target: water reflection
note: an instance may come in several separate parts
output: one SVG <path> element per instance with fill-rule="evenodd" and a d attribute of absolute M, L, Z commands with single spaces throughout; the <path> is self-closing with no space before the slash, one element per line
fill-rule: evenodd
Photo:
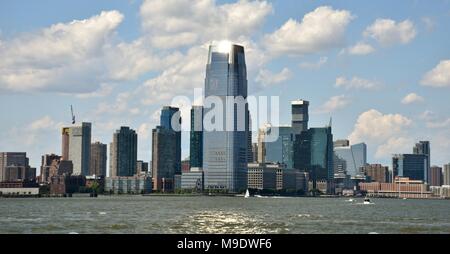
<path fill-rule="evenodd" d="M 285 230 L 284 223 L 270 223 L 261 216 L 249 214 L 242 212 L 236 212 L 217 210 L 210 210 L 208 211 L 203 211 L 187 216 L 171 227 L 174 232 L 172 233 L 201 233 L 224 234 L 236 233 L 239 234 L 252 234 L 275 233 L 280 233 Z"/>

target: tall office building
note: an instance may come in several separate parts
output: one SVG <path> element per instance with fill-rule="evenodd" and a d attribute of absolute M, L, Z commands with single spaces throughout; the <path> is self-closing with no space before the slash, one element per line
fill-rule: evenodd
<path fill-rule="evenodd" d="M 40 182 L 48 182 L 48 177 L 50 176 L 50 172 L 57 162 L 58 164 L 61 159 L 61 156 L 54 154 L 46 154 L 41 157 L 40 177 Z"/>
<path fill-rule="evenodd" d="M 428 183 L 427 162 L 428 156 L 424 154 L 398 154 L 393 156 L 393 177 L 399 176 L 404 177 L 408 177 L 412 180 L 421 180 Z"/>
<path fill-rule="evenodd" d="M 337 146 L 335 141 L 334 153 L 338 160 L 334 163 L 338 163 L 344 161 L 345 161 L 345 167 L 343 167 L 343 171 L 347 174 L 351 176 L 361 175 L 361 169 L 367 162 L 367 147 L 365 143 L 361 143 L 349 146 Z"/>
<path fill-rule="evenodd" d="M 203 106 L 193 106 L 191 110 L 191 119 L 190 142 L 190 160 L 189 158 L 190 167 L 197 168 L 203 168 Z"/>
<path fill-rule="evenodd" d="M 0 182 L 7 181 L 27 180 L 31 180 L 35 179 L 36 175 L 36 168 L 31 168 L 29 164 L 29 160 L 25 152 L 0 152 Z"/>
<path fill-rule="evenodd" d="M 441 186 L 442 184 L 442 168 L 437 166 L 432 166 L 430 169 L 430 177 L 431 175 L 430 182 L 430 186 Z"/>
<path fill-rule="evenodd" d="M 259 131 L 265 132 L 263 134 L 258 136 L 263 140 L 259 140 L 259 143 L 264 143 L 262 147 L 265 149 L 264 154 L 264 162 L 276 163 L 280 163 L 284 164 L 288 168 L 293 168 L 294 164 L 293 158 L 294 152 L 293 150 L 295 135 L 293 132 L 293 128 L 289 126 L 276 127 L 266 126 Z M 265 142 L 265 138 L 273 131 L 278 132 L 278 136 L 277 140 L 269 142 Z"/>
<path fill-rule="evenodd" d="M 153 185 L 153 189 L 158 191 L 169 192 L 174 190 L 174 178 L 176 174 L 181 174 L 181 157 L 178 156 L 176 151 L 179 147 L 177 140 L 177 132 L 171 129 L 163 128 L 162 126 L 158 126 L 152 130 L 152 165 Z"/>
<path fill-rule="evenodd" d="M 291 120 L 292 124 L 291 125 L 294 133 L 297 134 L 301 134 L 302 131 L 304 131 L 308 130 L 309 113 L 308 112 L 309 102 L 304 100 L 296 100 L 291 102 L 291 108 L 292 118 Z"/>
<path fill-rule="evenodd" d="M 258 160 L 258 143 L 253 143 L 252 146 L 252 162 L 257 162 Z"/>
<path fill-rule="evenodd" d="M 296 135 L 294 146 L 294 168 L 307 171 L 310 175 L 310 178 L 313 182 L 313 188 L 317 190 L 317 181 L 326 181 L 328 184 L 328 192 L 332 191 L 331 185 L 334 177 L 333 162 L 333 139 L 331 126 L 322 128 L 311 128 L 307 131 L 303 131 L 300 135 Z"/>
<path fill-rule="evenodd" d="M 72 161 L 73 165 L 73 175 L 88 175 L 89 173 L 90 156 L 91 140 L 91 131 L 92 127 L 91 123 L 87 123 L 83 122 L 81 126 L 65 127 L 62 128 L 62 160 L 68 160 Z"/>
<path fill-rule="evenodd" d="M 383 166 L 379 164 L 367 164 L 362 168 L 362 172 L 371 179 L 372 182 L 386 183 L 390 182 L 389 175 L 389 170 L 387 166 Z"/>
<path fill-rule="evenodd" d="M 414 147 L 413 148 L 413 154 L 422 154 L 427 156 L 427 164 L 426 169 L 427 179 L 430 179 L 431 177 L 431 173 L 430 169 L 431 165 L 431 159 L 430 146 L 430 142 L 428 141 L 419 141 L 419 143 L 416 143 Z"/>
<path fill-rule="evenodd" d="M 226 190 L 232 192 L 237 192 L 245 190 L 247 186 L 248 137 L 249 133 L 249 116 L 247 103 L 239 105 L 234 103 L 227 103 L 227 98 L 242 99 L 246 102 L 247 94 L 247 79 L 244 47 L 224 42 L 210 46 L 206 69 L 205 88 L 205 93 L 206 99 L 211 96 L 219 98 L 224 106 L 221 111 L 222 115 L 216 115 L 215 122 L 224 124 L 219 129 L 209 130 L 205 130 L 203 134 L 203 163 L 205 183 L 205 189 L 217 189 Z M 204 105 L 205 119 L 210 111 L 217 112 L 218 110 L 214 106 L 210 108 Z M 227 126 L 232 121 L 234 121 L 233 130 Z M 221 116 L 223 119 L 216 119 Z M 204 124 L 208 124 L 205 120 Z"/>
<path fill-rule="evenodd" d="M 141 161 L 143 160 L 138 160 L 136 164 L 136 173 L 139 174 L 145 173 L 149 173 L 149 163 L 147 162 Z"/>
<path fill-rule="evenodd" d="M 107 175 L 107 145 L 99 142 L 96 142 L 91 144 L 91 151 L 90 162 L 89 175 L 93 175 L 106 177 Z"/>
<path fill-rule="evenodd" d="M 450 184 L 450 163 L 445 165 L 444 164 L 443 173 L 443 185 L 445 185 L 449 186 Z"/>
<path fill-rule="evenodd" d="M 113 134 L 113 141 L 110 145 L 110 177 L 121 176 L 132 176 L 136 174 L 137 150 L 137 133 L 133 130 L 128 127 L 123 126 Z"/>
<path fill-rule="evenodd" d="M 175 133 L 176 140 L 174 141 L 176 142 L 175 147 L 175 154 L 176 158 L 180 158 L 180 160 L 175 160 L 176 165 L 175 166 L 177 169 L 182 167 L 181 166 L 181 113 L 179 109 L 180 108 L 168 106 L 164 106 L 161 111 L 160 122 L 160 126 L 163 128 L 174 131 Z"/>
<path fill-rule="evenodd" d="M 333 142 L 335 148 L 336 147 L 346 147 L 350 146 L 350 141 L 348 140 L 337 140 Z"/>

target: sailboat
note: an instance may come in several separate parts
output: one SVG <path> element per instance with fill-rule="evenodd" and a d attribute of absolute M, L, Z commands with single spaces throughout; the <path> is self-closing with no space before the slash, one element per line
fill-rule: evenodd
<path fill-rule="evenodd" d="M 249 198 L 250 196 L 249 190 L 247 188 L 244 198 Z"/>

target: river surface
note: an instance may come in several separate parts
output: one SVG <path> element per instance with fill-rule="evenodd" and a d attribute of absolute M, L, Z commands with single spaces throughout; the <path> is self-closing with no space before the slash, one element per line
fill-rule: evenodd
<path fill-rule="evenodd" d="M 190 196 L 101 196 L 97 198 L 0 198 L 0 233 L 58 233 L 62 234 L 75 233 L 245 233 L 255 234 L 262 233 L 279 233 L 283 234 L 298 233 L 356 233 L 360 234 L 377 233 L 450 233 L 450 200 L 410 200 L 388 199 L 372 199 L 374 205 L 362 205 L 363 199 L 355 199 L 355 203 L 343 198 L 261 198 Z"/>

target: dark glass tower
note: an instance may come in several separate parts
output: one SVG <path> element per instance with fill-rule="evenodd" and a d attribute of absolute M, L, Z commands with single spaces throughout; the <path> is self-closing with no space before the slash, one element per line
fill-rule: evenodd
<path fill-rule="evenodd" d="M 330 186 L 334 177 L 333 160 L 333 139 L 331 126 L 327 127 L 321 128 L 311 128 L 307 131 L 303 131 L 300 135 L 297 135 L 294 146 L 294 168 L 308 171 L 313 182 L 313 188 L 316 189 L 316 181 L 327 181 L 329 187 L 329 191 L 331 191 Z"/>
<path fill-rule="evenodd" d="M 203 120 L 202 122 L 203 116 L 203 106 L 193 106 L 191 110 L 191 120 L 190 143 L 190 168 L 203 168 Z"/>
<path fill-rule="evenodd" d="M 239 192 L 247 189 L 247 174 L 249 122 L 248 105 L 226 104 L 226 98 L 241 98 L 246 100 L 247 96 L 247 83 L 246 68 L 244 48 L 238 45 L 234 45 L 226 42 L 222 42 L 215 45 L 210 46 L 206 69 L 205 88 L 205 97 L 214 96 L 220 99 L 224 106 L 221 111 L 222 115 L 216 117 L 222 117 L 223 125 L 221 129 L 207 130 L 206 127 L 207 121 L 204 122 L 205 127 L 203 135 L 203 167 L 205 175 L 205 189 L 218 189 L 233 192 Z M 218 105 L 213 105 L 210 107 L 204 104 L 204 119 L 207 119 L 208 113 L 216 107 Z M 226 122 L 234 119 L 234 130 L 226 129 Z M 218 121 L 220 119 L 215 119 L 214 122 Z M 243 124 L 244 128 L 240 128 Z"/>
<path fill-rule="evenodd" d="M 136 173 L 137 151 L 137 133 L 133 130 L 128 127 L 122 127 L 113 134 L 113 141 L 110 145 L 110 176 L 132 176 Z"/>
<path fill-rule="evenodd" d="M 308 126 L 309 116 L 308 110 L 309 106 L 309 102 L 304 100 L 297 100 L 291 102 L 292 122 L 291 124 L 293 132 L 296 134 L 300 134 L 303 130 L 304 131 L 308 130 Z"/>

